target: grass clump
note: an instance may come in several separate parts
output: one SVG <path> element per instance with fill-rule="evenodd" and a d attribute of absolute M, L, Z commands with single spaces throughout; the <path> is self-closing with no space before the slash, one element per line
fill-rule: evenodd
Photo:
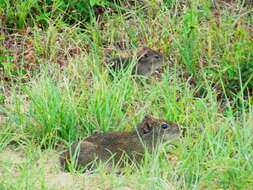
<path fill-rule="evenodd" d="M 76 0 L 72 1 L 68 0 L 44 1 L 37 1 L 30 0 L 20 1 L 14 1 L 4 0 L 0 2 L 0 9 L 1 25 L 10 29 L 23 29 L 29 26 L 33 26 L 38 25 L 43 28 L 48 28 L 51 19 L 56 20 L 62 20 L 59 22 L 63 22 L 70 25 L 79 23 L 82 27 L 86 21 L 90 21 L 94 18 L 95 14 L 95 7 L 99 6 L 101 10 L 104 7 L 110 7 L 114 5 L 110 1 L 106 0 L 94 0 L 78 1 Z"/>
<path fill-rule="evenodd" d="M 46 145 L 55 142 L 59 138 L 68 141 L 72 141 L 76 139 L 77 133 L 77 126 L 78 120 L 75 108 L 75 102 L 68 97 L 64 96 L 63 95 L 60 89 L 52 80 L 48 79 L 40 79 L 32 88 L 31 90 L 27 90 L 27 94 L 30 101 L 29 115 L 30 121 L 30 127 L 28 127 L 28 131 L 32 134 L 36 141 L 41 142 Z"/>

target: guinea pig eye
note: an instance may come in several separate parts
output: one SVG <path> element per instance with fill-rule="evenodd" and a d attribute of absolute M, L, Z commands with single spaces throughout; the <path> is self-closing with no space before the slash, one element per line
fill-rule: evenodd
<path fill-rule="evenodd" d="M 155 60 L 156 59 L 160 59 L 160 56 L 158 55 L 154 55 Z"/>
<path fill-rule="evenodd" d="M 166 129 L 169 128 L 169 125 L 165 123 L 164 122 L 161 126 L 162 129 Z"/>

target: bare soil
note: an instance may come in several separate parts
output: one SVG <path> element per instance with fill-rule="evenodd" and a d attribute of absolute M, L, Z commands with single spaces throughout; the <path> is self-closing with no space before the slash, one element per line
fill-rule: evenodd
<path fill-rule="evenodd" d="M 61 170 L 59 160 L 59 154 L 55 151 L 51 150 L 47 150 L 42 153 L 40 157 L 34 164 L 31 168 L 35 171 L 28 171 L 34 174 L 34 178 L 39 177 L 35 175 L 39 174 L 42 169 L 44 172 L 44 178 L 45 184 L 48 189 L 60 190 L 67 189 L 86 189 L 93 190 L 97 189 L 118 190 L 129 190 L 133 189 L 124 185 L 116 188 L 112 186 L 112 182 L 103 174 L 103 176 L 96 174 L 78 174 L 68 173 Z M 30 162 L 29 159 L 23 151 L 17 150 L 13 147 L 7 147 L 6 149 L 0 152 L 0 178 L 4 179 L 5 177 L 9 179 L 10 175 L 14 179 L 20 177 L 20 167 L 22 164 L 24 165 Z M 39 184 L 37 184 L 39 189 Z"/>

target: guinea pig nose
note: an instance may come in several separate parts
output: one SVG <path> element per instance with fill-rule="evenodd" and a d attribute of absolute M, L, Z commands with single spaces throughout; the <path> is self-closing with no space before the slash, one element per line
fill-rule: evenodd
<path fill-rule="evenodd" d="M 162 130 L 163 129 L 167 129 L 169 127 L 168 124 L 165 123 L 161 125 Z"/>

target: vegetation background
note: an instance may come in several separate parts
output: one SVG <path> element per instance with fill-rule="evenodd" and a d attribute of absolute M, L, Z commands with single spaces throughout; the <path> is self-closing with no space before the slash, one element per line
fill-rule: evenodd
<path fill-rule="evenodd" d="M 252 106 L 253 80 L 253 16 L 252 1 L 168 0 L 137 1 L 77 0 L 0 0 L 0 7 L 0 142 L 0 189 L 141 189 L 253 189 L 253 136 L 253 110 Z M 119 176 L 114 172 L 108 173 L 102 163 L 93 175 L 83 174 L 74 168 L 70 173 L 61 172 L 57 159 L 57 144 L 64 142 L 68 144 L 79 138 L 85 137 L 96 131 L 127 130 L 134 127 L 141 120 L 145 113 L 151 113 L 155 116 L 164 118 L 180 124 L 186 132 L 177 146 L 170 145 L 151 155 L 146 155 L 142 166 L 127 166 L 125 175 Z M 162 52 L 167 59 L 166 65 L 158 78 L 141 79 L 142 83 L 136 81 L 130 72 L 115 73 L 113 80 L 109 75 L 109 71 L 103 64 L 108 52 L 116 53 L 125 50 L 135 52 L 144 45 Z"/>

